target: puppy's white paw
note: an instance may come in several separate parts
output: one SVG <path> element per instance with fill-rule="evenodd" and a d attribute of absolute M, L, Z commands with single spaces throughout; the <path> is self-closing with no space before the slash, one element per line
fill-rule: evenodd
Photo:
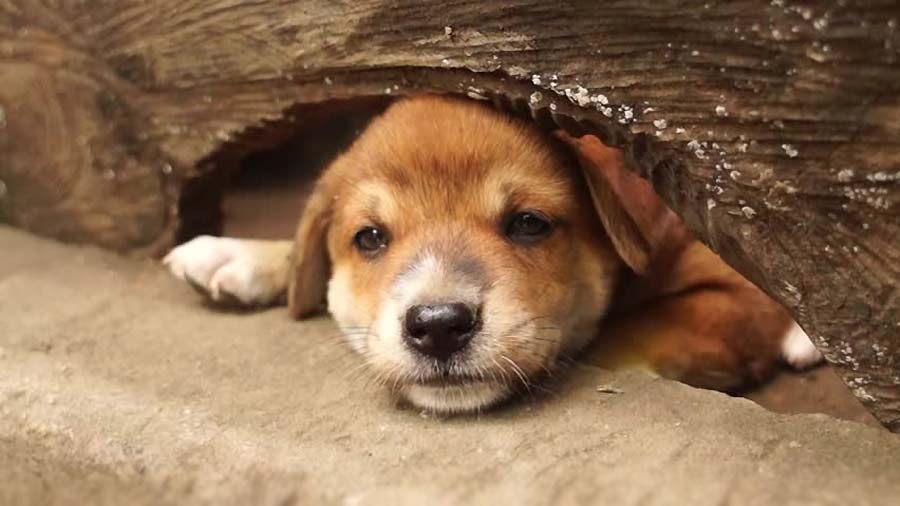
<path fill-rule="evenodd" d="M 208 286 L 213 274 L 222 266 L 234 258 L 237 252 L 232 240 L 204 235 L 198 237 L 175 248 L 164 258 L 163 262 L 174 276 L 182 280 L 192 282 L 202 286 Z"/>
<path fill-rule="evenodd" d="M 782 345 L 782 353 L 785 360 L 791 367 L 797 370 L 801 370 L 809 368 L 823 361 L 823 355 L 813 344 L 806 333 L 801 329 L 797 323 L 793 322 L 783 338 Z"/>
<path fill-rule="evenodd" d="M 278 279 L 278 266 L 267 265 L 268 258 L 264 253 L 264 247 L 253 241 L 207 236 L 200 236 L 174 249 L 162 260 L 174 276 L 187 282 L 199 291 L 207 295 L 215 302 L 251 306 L 274 303 L 280 296 L 283 288 L 283 280 Z"/>

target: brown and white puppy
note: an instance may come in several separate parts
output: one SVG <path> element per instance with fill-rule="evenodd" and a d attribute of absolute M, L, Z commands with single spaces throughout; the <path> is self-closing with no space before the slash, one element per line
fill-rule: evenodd
<path fill-rule="evenodd" d="M 573 356 L 595 337 L 598 343 L 589 360 L 616 367 L 638 367 L 700 386 L 729 390 L 747 381 L 762 379 L 782 356 L 801 367 L 821 358 L 804 334 L 777 305 L 690 236 L 641 179 L 626 171 L 618 154 L 590 136 L 578 140 L 559 135 L 581 153 L 581 168 L 556 141 L 530 125 L 474 102 L 444 97 L 425 96 L 398 101 L 368 127 L 352 146 L 325 170 L 306 206 L 294 241 L 274 242 L 201 237 L 176 248 L 164 260 L 175 275 L 199 287 L 217 301 L 236 300 L 247 305 L 269 304 L 287 298 L 291 315 L 301 319 L 318 311 L 324 299 L 350 345 L 362 355 L 376 375 L 412 404 L 438 412 L 469 412 L 493 406 L 555 368 L 561 357 Z"/>

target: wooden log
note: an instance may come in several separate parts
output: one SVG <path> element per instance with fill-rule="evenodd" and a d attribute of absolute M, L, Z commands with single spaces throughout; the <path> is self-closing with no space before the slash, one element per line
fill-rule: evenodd
<path fill-rule="evenodd" d="M 0 10 L 0 218 L 42 234 L 144 254 L 159 253 L 172 244 L 179 230 L 189 234 L 214 222 L 220 177 L 229 159 L 315 123 L 311 106 L 348 98 L 396 96 L 427 91 L 464 93 L 528 115 L 547 127 L 592 134 L 627 151 L 637 171 L 648 179 L 701 239 L 790 310 L 857 395 L 889 429 L 900 432 L 900 245 L 900 64 L 900 6 L 895 0 L 794 2 L 789 0 L 556 2 L 505 0 L 493 2 L 360 0 L 343 5 L 331 2 L 136 0 L 94 1 L 2 0 Z"/>

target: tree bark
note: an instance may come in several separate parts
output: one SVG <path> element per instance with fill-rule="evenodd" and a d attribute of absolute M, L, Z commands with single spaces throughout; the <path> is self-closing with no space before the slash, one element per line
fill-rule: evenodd
<path fill-rule="evenodd" d="M 900 294 L 898 290 L 900 218 L 900 6 L 895 0 L 849 1 L 733 1 L 639 0 L 604 2 L 505 0 L 495 2 L 358 0 L 344 4 L 321 0 L 289 1 L 0 0 L 0 218 L 38 233 L 143 254 L 156 254 L 171 246 L 183 225 L 215 221 L 217 176 L 226 160 L 315 122 L 309 107 L 332 100 L 429 92 L 462 92 L 529 116 L 545 126 L 598 135 L 607 144 L 625 149 L 638 172 L 649 180 L 698 237 L 790 310 L 860 398 L 889 429 L 900 432 Z"/>

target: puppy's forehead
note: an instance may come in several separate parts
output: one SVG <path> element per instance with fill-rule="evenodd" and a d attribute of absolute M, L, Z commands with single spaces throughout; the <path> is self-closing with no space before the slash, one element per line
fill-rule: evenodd
<path fill-rule="evenodd" d="M 571 199 L 571 174 L 563 168 L 560 157 L 534 129 L 478 104 L 426 97 L 402 102 L 392 107 L 367 130 L 352 149 L 355 202 L 365 202 L 367 209 L 380 215 L 406 213 L 417 210 L 450 213 L 466 210 L 499 214 L 505 207 L 525 201 L 535 205 L 561 206 Z"/>
<path fill-rule="evenodd" d="M 550 176 L 503 164 L 496 164 L 485 170 L 472 171 L 430 170 L 425 166 L 392 178 L 379 171 L 371 171 L 348 187 L 348 193 L 342 204 L 348 210 L 376 221 L 389 222 L 422 218 L 435 221 L 445 218 L 496 217 L 513 209 L 534 208 L 548 212 L 566 213 L 572 204 L 571 181 L 561 172 Z"/>

